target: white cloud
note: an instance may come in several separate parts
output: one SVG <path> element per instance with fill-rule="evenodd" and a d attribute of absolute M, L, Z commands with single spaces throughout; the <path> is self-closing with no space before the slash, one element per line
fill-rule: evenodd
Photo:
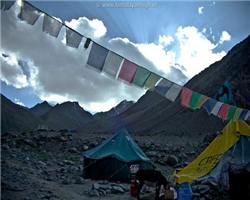
<path fill-rule="evenodd" d="M 223 44 L 225 40 L 226 41 L 230 41 L 231 40 L 231 36 L 227 31 L 223 31 L 219 41 L 220 44 Z"/>
<path fill-rule="evenodd" d="M 63 27 L 57 39 L 42 32 L 43 17 L 40 17 L 34 26 L 29 25 L 25 22 L 20 21 L 17 17 L 19 7 L 6 12 L 1 12 L 2 22 L 2 53 L 9 55 L 16 59 L 14 64 L 12 76 L 5 75 L 5 81 L 11 84 L 15 87 L 31 87 L 34 91 L 41 99 L 51 102 L 78 101 L 81 106 L 85 109 L 94 112 L 108 110 L 125 99 L 135 101 L 145 93 L 145 90 L 135 87 L 129 86 L 116 80 L 111 79 L 104 75 L 85 68 L 90 49 L 84 50 L 84 39 L 78 49 L 71 48 L 65 45 L 65 27 Z M 179 27 L 175 36 L 169 36 L 163 35 L 159 36 L 159 44 L 136 44 L 131 42 L 126 38 L 111 38 L 106 37 L 107 30 L 102 21 L 97 19 L 91 20 L 83 17 L 65 23 L 82 34 L 93 39 L 104 46 L 126 58 L 142 66 L 179 84 L 183 84 L 190 78 L 211 64 L 224 56 L 225 52 L 215 54 L 211 51 L 216 48 L 205 36 L 194 27 Z M 18 64 L 16 60 L 22 60 L 28 63 L 29 76 L 28 79 Z M 181 50 L 179 55 L 173 50 L 168 48 L 171 43 L 178 46 Z M 1 62 L 8 63 L 2 57 Z"/>
<path fill-rule="evenodd" d="M 24 103 L 21 102 L 20 99 L 15 98 L 15 103 L 21 106 L 25 107 Z"/>
<path fill-rule="evenodd" d="M 16 58 L 14 57 L 5 57 L 1 55 L 1 80 L 5 82 L 6 82 L 7 85 L 11 85 L 19 89 L 28 86 L 27 76 L 25 75 L 24 74 L 21 68 L 18 64 L 18 62 Z"/>
<path fill-rule="evenodd" d="M 190 78 L 197 74 L 205 68 L 216 61 L 220 60 L 220 59 L 227 54 L 223 50 L 219 53 L 213 53 L 213 51 L 217 46 L 209 41 L 201 32 L 199 32 L 197 28 L 193 27 L 184 27 L 186 28 L 179 27 L 176 36 L 178 39 L 180 43 L 180 55 L 178 59 L 177 58 L 177 63 L 185 67 L 186 71 L 183 73 Z"/>
<path fill-rule="evenodd" d="M 203 14 L 203 11 L 204 7 L 199 7 L 198 9 L 198 13 L 201 14 Z"/>
<path fill-rule="evenodd" d="M 80 17 L 78 20 L 74 19 L 69 22 L 66 21 L 65 24 L 75 30 L 87 37 L 92 37 L 93 39 L 93 35 L 96 39 L 97 38 L 104 36 L 106 34 L 107 30 L 102 21 L 101 21 L 97 19 L 90 20 L 85 17 Z"/>
<path fill-rule="evenodd" d="M 173 37 L 169 36 L 168 37 L 164 35 L 160 35 L 159 38 L 159 43 L 163 45 L 167 46 L 171 43 L 175 41 L 174 40 Z"/>

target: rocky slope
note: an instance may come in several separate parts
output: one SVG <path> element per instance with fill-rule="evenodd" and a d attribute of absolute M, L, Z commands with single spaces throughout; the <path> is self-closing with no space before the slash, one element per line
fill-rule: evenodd
<path fill-rule="evenodd" d="M 108 111 L 106 112 L 99 112 L 94 115 L 94 118 L 97 119 L 102 119 L 116 116 L 124 112 L 128 109 L 133 105 L 134 105 L 134 102 L 132 101 L 123 100 L 123 101 L 119 103 L 116 107 L 114 107 Z"/>
<path fill-rule="evenodd" d="M 57 130 L 62 129 L 78 129 L 83 126 L 89 122 L 94 120 L 94 117 L 88 112 L 83 109 L 78 103 L 79 102 L 66 102 L 64 103 L 55 105 L 50 111 L 42 115 L 41 117 L 48 125 L 49 129 L 53 129 Z"/>
<path fill-rule="evenodd" d="M 30 111 L 34 114 L 39 117 L 48 112 L 53 108 L 47 101 L 43 101 L 45 102 L 39 103 L 33 107 L 29 109 L 31 110 Z"/>
<path fill-rule="evenodd" d="M 43 121 L 28 110 L 23 107 L 16 104 L 11 101 L 1 94 L 1 133 L 3 133 L 7 131 L 25 131 L 36 130 L 39 124 L 45 123 Z"/>
<path fill-rule="evenodd" d="M 98 120 L 82 128 L 82 132 L 114 132 L 124 127 L 135 133 L 171 133 L 194 134 L 215 132 L 220 130 L 227 124 L 217 117 L 211 115 L 209 116 L 203 108 L 200 110 L 192 111 L 181 106 L 179 96 L 174 103 L 173 103 L 155 93 L 147 92 L 137 103 L 119 116 L 104 120 Z M 229 79 L 232 88 L 234 101 L 238 107 L 250 109 L 250 63 L 250 35 L 245 40 L 233 47 L 223 59 L 213 64 L 191 79 L 185 86 L 199 93 L 212 97 L 224 83 L 226 79 Z"/>

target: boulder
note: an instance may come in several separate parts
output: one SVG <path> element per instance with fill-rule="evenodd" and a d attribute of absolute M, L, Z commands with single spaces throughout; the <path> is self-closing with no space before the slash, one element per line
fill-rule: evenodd
<path fill-rule="evenodd" d="M 176 165 L 176 163 L 177 165 L 179 161 L 177 157 L 173 155 L 169 155 L 167 161 L 168 164 L 172 166 Z"/>

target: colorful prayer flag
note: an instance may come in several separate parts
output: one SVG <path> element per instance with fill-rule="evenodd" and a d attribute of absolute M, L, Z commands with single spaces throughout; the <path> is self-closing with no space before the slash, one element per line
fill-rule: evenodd
<path fill-rule="evenodd" d="M 19 14 L 20 19 L 26 21 L 28 24 L 33 25 L 34 25 L 37 20 L 42 13 L 39 11 L 34 7 L 30 4 L 25 1 L 22 1 L 21 9 L 20 16 Z"/>
<path fill-rule="evenodd" d="M 198 102 L 201 96 L 201 94 L 194 92 L 193 91 L 191 98 L 189 107 L 193 110 L 195 110 L 197 107 Z"/>
<path fill-rule="evenodd" d="M 156 92 L 164 96 L 165 96 L 173 84 L 174 83 L 164 78 L 155 86 L 155 88 Z"/>
<path fill-rule="evenodd" d="M 116 78 L 116 76 L 122 63 L 124 60 L 125 59 L 120 56 L 110 51 L 109 51 L 104 65 L 103 68 L 102 72 L 107 75 L 113 78 Z"/>
<path fill-rule="evenodd" d="M 211 98 L 207 101 L 206 102 L 205 104 L 204 102 L 203 108 L 205 108 L 209 115 L 210 114 L 211 114 L 212 111 L 217 102 L 217 101 Z"/>
<path fill-rule="evenodd" d="M 219 117 L 224 120 L 228 119 L 227 118 L 228 113 L 229 111 L 230 105 L 226 104 L 223 104 L 218 114 L 218 118 Z"/>
<path fill-rule="evenodd" d="M 146 82 L 145 83 L 145 87 L 148 88 L 149 88 L 149 90 L 153 91 L 155 88 L 156 83 L 162 78 L 162 77 L 156 74 L 151 72 L 151 73 Z"/>
<path fill-rule="evenodd" d="M 233 117 L 233 121 L 239 121 L 239 117 L 243 109 L 241 108 L 237 108 L 235 113 Z"/>
<path fill-rule="evenodd" d="M 109 51 L 109 50 L 93 42 L 91 49 L 86 66 L 87 67 L 95 70 L 101 72 L 103 68 L 107 55 Z"/>
<path fill-rule="evenodd" d="M 233 98 L 232 92 L 229 80 L 226 80 L 223 86 L 219 89 L 217 94 L 214 96 L 214 100 L 215 99 L 218 101 L 230 104 L 232 102 Z"/>
<path fill-rule="evenodd" d="M 76 48 L 78 48 L 83 36 L 78 33 L 75 31 L 69 28 L 66 28 L 66 44 L 71 47 Z"/>
<path fill-rule="evenodd" d="M 173 84 L 171 88 L 169 90 L 166 95 L 166 98 L 172 101 L 173 103 L 182 89 L 182 86 L 176 85 L 178 84 Z"/>
<path fill-rule="evenodd" d="M 249 120 L 250 115 L 250 111 L 248 111 L 245 117 L 245 121 L 248 120 Z"/>
<path fill-rule="evenodd" d="M 43 27 L 43 32 L 45 32 L 49 34 L 54 37 L 58 37 L 58 35 L 61 29 L 62 25 L 62 23 L 52 17 L 49 16 L 45 14 L 44 16 Z"/>
<path fill-rule="evenodd" d="M 118 78 L 123 80 L 129 83 L 132 83 L 137 70 L 138 66 L 130 61 L 125 59 L 124 61 L 120 72 Z"/>
<path fill-rule="evenodd" d="M 217 101 L 214 107 L 211 112 L 213 115 L 217 116 L 219 111 L 223 104 L 222 102 Z"/>
<path fill-rule="evenodd" d="M 180 95 L 181 103 L 182 105 L 186 107 L 189 107 L 191 98 L 193 91 L 185 87 L 182 89 L 181 97 Z"/>
<path fill-rule="evenodd" d="M 232 120 L 236 111 L 237 107 L 234 106 L 230 106 L 227 118 L 228 120 Z"/>
<path fill-rule="evenodd" d="M 244 109 L 243 109 L 240 114 L 239 119 L 240 120 L 244 120 L 244 117 L 245 119 L 247 112 L 248 114 L 248 110 Z"/>
<path fill-rule="evenodd" d="M 133 80 L 133 84 L 134 84 L 140 87 L 144 87 L 146 81 L 150 75 L 150 71 L 149 71 L 146 69 L 139 66 L 136 72 L 135 76 Z"/>
<path fill-rule="evenodd" d="M 203 104 L 210 98 L 204 95 L 201 95 L 196 105 L 195 109 L 198 109 L 196 108 L 200 109 L 203 105 Z"/>

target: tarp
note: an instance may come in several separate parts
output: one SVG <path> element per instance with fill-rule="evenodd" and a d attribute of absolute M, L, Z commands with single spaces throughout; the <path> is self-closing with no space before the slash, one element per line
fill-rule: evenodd
<path fill-rule="evenodd" d="M 228 125 L 224 128 L 220 135 L 218 135 L 212 143 L 190 164 L 180 171 L 175 174 L 178 178 L 178 182 L 180 183 L 187 182 L 191 183 L 194 179 L 197 179 L 205 175 L 211 171 L 219 162 L 224 153 L 229 149 L 240 139 L 240 135 L 245 136 L 250 136 L 250 127 L 243 121 L 236 122 L 230 121 Z"/>

